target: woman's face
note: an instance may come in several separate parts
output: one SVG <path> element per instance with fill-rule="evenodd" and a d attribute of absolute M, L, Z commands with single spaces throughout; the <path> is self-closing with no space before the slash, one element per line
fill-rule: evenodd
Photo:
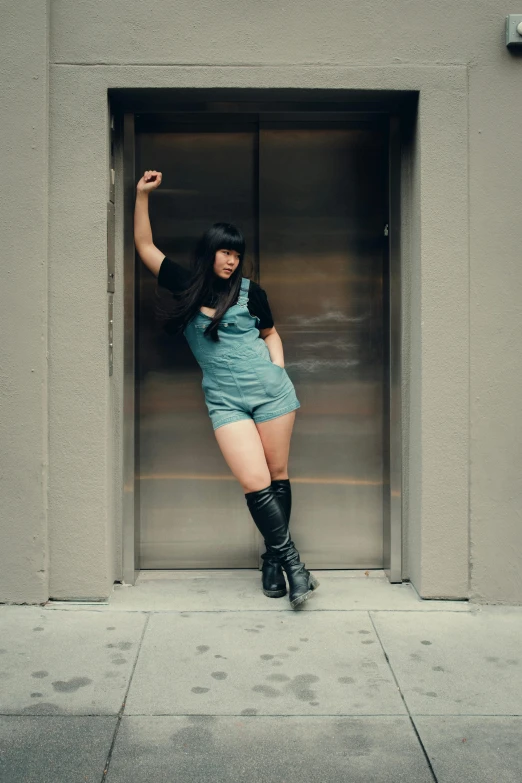
<path fill-rule="evenodd" d="M 214 270 L 215 274 L 222 279 L 229 279 L 239 264 L 240 258 L 238 253 L 235 250 L 221 249 L 215 253 Z"/>

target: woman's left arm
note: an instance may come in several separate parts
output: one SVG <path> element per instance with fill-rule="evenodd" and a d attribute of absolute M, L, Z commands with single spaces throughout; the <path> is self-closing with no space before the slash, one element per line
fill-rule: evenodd
<path fill-rule="evenodd" d="M 280 337 L 275 327 L 274 322 L 266 292 L 255 282 L 251 280 L 249 290 L 249 308 L 251 315 L 258 318 L 258 326 L 260 337 L 265 340 L 270 354 L 271 361 L 279 366 L 284 367 L 284 358 L 282 342 Z"/>
<path fill-rule="evenodd" d="M 284 357 L 282 340 L 274 325 L 270 328 L 262 329 L 260 331 L 260 335 L 265 341 L 268 347 L 272 362 L 284 368 Z"/>

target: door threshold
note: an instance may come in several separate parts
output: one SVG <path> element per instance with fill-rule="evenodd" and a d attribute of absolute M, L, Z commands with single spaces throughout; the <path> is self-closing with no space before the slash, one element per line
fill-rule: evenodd
<path fill-rule="evenodd" d="M 234 578 L 243 578 L 253 572 L 259 573 L 259 568 L 243 568 L 241 569 L 143 569 L 139 571 L 136 582 L 184 580 L 189 579 Z M 313 572 L 320 572 L 329 577 L 354 578 L 386 578 L 386 572 L 382 569 L 312 569 Z"/>

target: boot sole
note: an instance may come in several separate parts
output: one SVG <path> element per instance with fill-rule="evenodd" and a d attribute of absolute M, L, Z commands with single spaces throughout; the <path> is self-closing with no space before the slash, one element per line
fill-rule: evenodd
<path fill-rule="evenodd" d="M 320 584 L 318 580 L 315 577 L 311 576 L 310 581 L 311 589 L 305 593 L 297 596 L 294 600 L 290 602 L 292 609 L 298 606 L 307 600 L 317 588 Z"/>
<path fill-rule="evenodd" d="M 263 592 L 265 596 L 274 598 L 283 597 L 287 594 L 286 588 L 285 590 L 273 591 L 268 591 L 263 589 Z"/>

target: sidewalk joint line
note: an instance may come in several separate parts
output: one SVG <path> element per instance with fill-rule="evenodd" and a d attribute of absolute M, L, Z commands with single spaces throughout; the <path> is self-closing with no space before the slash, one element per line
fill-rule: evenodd
<path fill-rule="evenodd" d="M 150 614 L 148 614 L 145 620 L 140 639 L 137 649 L 134 663 L 130 674 L 129 679 L 122 702 L 121 706 L 118 712 L 116 724 L 113 734 L 112 740 L 108 752 L 102 775 L 101 782 L 102 783 L 107 779 L 107 775 L 112 757 L 113 750 L 115 745 L 116 739 L 123 715 L 126 702 L 137 664 L 143 641 L 145 633 L 149 623 L 150 618 Z"/>
<path fill-rule="evenodd" d="M 438 783 L 438 780 L 423 742 L 418 731 L 406 701 L 399 683 L 392 666 L 390 660 L 376 626 L 371 615 L 371 611 L 368 611 L 368 616 L 380 645 L 384 656 L 405 708 L 412 728 L 426 761 L 429 770 L 435 783 Z"/>

